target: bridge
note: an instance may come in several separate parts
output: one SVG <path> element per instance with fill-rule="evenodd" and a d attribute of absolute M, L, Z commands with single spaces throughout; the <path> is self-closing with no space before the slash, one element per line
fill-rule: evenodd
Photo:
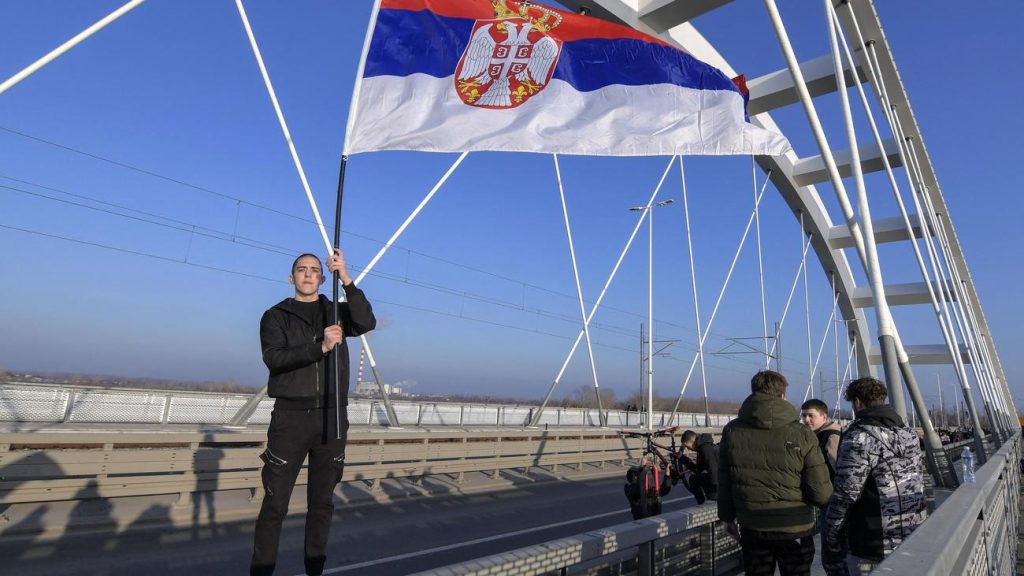
<path fill-rule="evenodd" d="M 829 37 L 829 53 L 798 56 L 789 35 L 792 25 L 773 0 L 764 0 L 764 10 L 781 55 L 775 70 L 748 80 L 750 122 L 783 132 L 773 116 L 787 117 L 785 135 L 815 142 L 816 154 L 753 157 L 753 162 L 789 208 L 803 239 L 803 278 L 811 253 L 829 282 L 835 324 L 842 323 L 850 359 L 845 375 L 878 374 L 889 384 L 893 407 L 912 418 L 923 434 L 934 510 L 928 521 L 875 571 L 882 574 L 1008 574 L 1018 571 L 1021 435 L 1012 393 L 943 193 L 878 14 L 871 0 L 827 1 L 817 27 Z M 354 402 L 348 409 L 353 423 L 345 482 L 337 497 L 352 508 L 342 516 L 365 523 L 375 536 L 347 541 L 349 551 L 328 573 L 530 574 L 735 573 L 738 547 L 717 527 L 714 510 L 674 495 L 676 507 L 658 517 L 628 523 L 622 504 L 601 508 L 619 497 L 621 469 L 639 456 L 639 443 L 616 432 L 642 425 L 622 410 L 554 408 L 545 402 L 529 406 L 404 402 L 389 398 L 374 369 L 382 395 L 378 401 Z M 18 574 L 136 573 L 140 565 L 156 573 L 223 573 L 244 563 L 251 535 L 246 529 L 262 495 L 257 455 L 262 451 L 271 404 L 265 397 L 10 383 L 0 390 L 0 507 L 0 546 Z M 737 6 L 728 0 L 560 0 L 565 7 L 658 36 L 735 77 L 738 71 L 690 21 Z M 961 484 L 956 463 L 959 447 L 943 446 L 914 368 L 926 365 L 948 365 L 956 380 L 980 465 L 975 483 Z M 643 426 L 674 425 L 718 430 L 732 415 L 672 411 L 650 412 Z M 577 495 L 572 519 L 543 516 Z M 2 84 L 0 96 L 49 62 L 42 62 Z M 889 191 L 894 198 L 882 204 L 896 214 L 874 218 L 871 208 Z M 913 282 L 887 282 L 893 269 L 915 271 Z M 493 522 L 516 527 L 500 534 L 474 535 Z M 526 509 L 540 522 L 521 526 L 516 512 Z M 283 547 L 294 547 L 302 528 L 291 526 Z M 700 356 L 714 313 L 698 331 Z M 408 544 L 426 532 L 430 543 L 416 550 Z M 821 120 L 826 105 L 839 110 L 831 122 Z M 451 530 L 455 541 L 439 541 L 437 532 Z M 94 550 L 108 550 L 102 559 L 88 559 Z M 759 340 L 770 340 L 766 322 Z M 765 348 L 765 364 L 776 358 Z M 459 522 L 440 522 L 448 513 Z M 402 522 L 428 530 L 407 530 Z"/>

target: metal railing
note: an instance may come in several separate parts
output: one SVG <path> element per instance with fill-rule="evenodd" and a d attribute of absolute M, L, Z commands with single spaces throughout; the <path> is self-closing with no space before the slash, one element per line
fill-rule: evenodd
<path fill-rule="evenodd" d="M 184 502 L 195 492 L 248 489 L 257 500 L 262 494 L 260 453 L 265 449 L 266 435 L 259 431 L 194 432 L 186 433 L 156 432 L 19 432 L 0 436 L 0 505 L 82 499 L 179 494 Z M 497 477 L 502 470 L 541 468 L 556 471 L 559 466 L 571 467 L 621 465 L 640 456 L 642 449 L 639 440 L 625 437 L 612 430 L 588 429 L 564 430 L 363 430 L 351 430 L 346 453 L 345 481 L 363 481 L 375 488 L 385 478 L 420 478 L 432 475 L 452 475 L 460 482 L 466 472 L 485 472 Z M 305 469 L 299 473 L 298 484 L 306 483 Z"/>
<path fill-rule="evenodd" d="M 104 388 L 70 385 L 56 385 L 10 382 L 0 387 L 0 422 L 149 424 L 154 425 L 183 424 L 227 425 L 238 410 L 250 399 L 251 395 L 121 388 Z M 393 400 L 392 404 L 401 426 L 493 426 L 522 427 L 528 424 L 538 406 L 405 401 Z M 600 426 L 597 409 L 552 407 L 545 410 L 539 421 L 539 426 Z M 348 419 L 353 425 L 388 426 L 388 420 L 383 402 L 367 399 L 352 399 L 348 407 Z M 678 425 L 696 427 L 704 426 L 704 414 L 678 413 L 669 424 L 671 412 L 654 412 L 655 426 Z M 608 427 L 639 426 L 640 415 L 636 412 L 612 410 L 605 412 Z M 267 398 L 262 401 L 247 421 L 249 425 L 269 425 L 274 399 Z M 711 414 L 711 427 L 722 427 L 736 415 Z"/>
<path fill-rule="evenodd" d="M 635 574 L 718 575 L 739 573 L 742 567 L 739 543 L 725 533 L 717 519 L 717 505 L 712 502 L 707 504 L 618 525 L 445 567 L 420 572 L 415 576 L 482 576 L 486 575 L 521 576 L 583 574 Z"/>
<path fill-rule="evenodd" d="M 584 574 L 737 574 L 741 564 L 739 544 L 721 531 L 715 503 L 619 525 L 419 573 L 418 576 L 480 576 L 491 574 L 520 576 Z M 976 482 L 961 485 L 939 507 L 893 554 L 877 567 L 873 574 L 927 575 L 946 576 L 1014 574 L 1017 563 L 1021 458 L 1021 435 L 1017 434 L 1011 441 L 1005 443 L 976 474 Z"/>

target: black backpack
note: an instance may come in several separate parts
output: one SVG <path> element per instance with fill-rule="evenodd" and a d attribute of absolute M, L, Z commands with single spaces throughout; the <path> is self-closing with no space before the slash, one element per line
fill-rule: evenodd
<path fill-rule="evenodd" d="M 633 466 L 628 469 L 626 476 L 627 481 L 624 487 L 624 491 L 630 506 L 634 519 L 641 519 L 661 513 L 661 497 L 670 490 L 670 484 L 665 482 L 664 473 L 656 466 L 648 464 Z"/>

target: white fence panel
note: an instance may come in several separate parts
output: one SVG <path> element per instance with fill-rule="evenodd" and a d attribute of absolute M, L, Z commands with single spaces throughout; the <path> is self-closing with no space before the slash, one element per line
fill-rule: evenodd
<path fill-rule="evenodd" d="M 228 423 L 237 411 L 245 404 L 246 398 L 242 397 L 224 397 L 180 396 L 171 398 L 167 418 L 167 423 L 175 424 L 182 423 L 197 424 L 216 423 L 223 424 Z"/>
<path fill-rule="evenodd" d="M 497 423 L 498 413 L 498 407 L 486 406 L 469 405 L 465 407 L 463 415 L 463 425 L 487 425 L 492 426 Z"/>
<path fill-rule="evenodd" d="M 532 408 L 515 406 L 517 407 L 505 407 L 502 412 L 502 420 L 501 425 L 508 426 L 524 426 L 529 423 L 529 419 L 532 414 Z"/>
<path fill-rule="evenodd" d="M 461 405 L 429 404 L 424 404 L 421 419 L 421 425 L 459 425 L 461 417 L 462 409 Z"/>
<path fill-rule="evenodd" d="M 67 390 L 59 389 L 15 389 L 5 388 L 0 390 L 0 421 L 29 422 L 60 422 L 64 419 L 70 394 Z"/>
<path fill-rule="evenodd" d="M 131 423 L 161 423 L 168 396 L 163 394 L 127 393 L 108 393 L 87 391 L 76 393 L 68 420 L 74 422 L 108 422 Z"/>
<path fill-rule="evenodd" d="M 264 398 L 258 405 L 256 409 L 246 423 L 250 425 L 269 425 L 274 404 L 274 399 L 268 398 Z M 350 422 L 351 420 L 351 413 L 350 415 Z"/>

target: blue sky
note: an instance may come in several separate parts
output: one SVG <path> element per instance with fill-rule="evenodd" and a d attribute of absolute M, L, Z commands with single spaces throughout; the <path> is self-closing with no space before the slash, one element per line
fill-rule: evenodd
<path fill-rule="evenodd" d="M 0 366 L 15 370 L 80 372 L 262 384 L 257 327 L 261 311 L 292 292 L 285 282 L 292 254 L 323 248 L 233 2 L 166 2 L 150 0 L 0 97 L 0 258 L 3 328 L 0 332 Z M 420 393 L 459 392 L 537 399 L 545 393 L 579 329 L 579 313 L 551 157 L 539 155 L 472 153 L 363 285 L 381 322 L 370 340 L 384 377 Z M 881 2 L 880 16 L 922 131 L 1015 395 L 1021 378 L 1019 273 L 1010 265 L 1022 201 L 1013 172 L 1023 123 L 1013 107 L 1021 88 L 1022 40 L 1015 29 L 1024 5 L 1002 1 L 972 6 L 943 0 L 922 11 L 916 3 Z M 247 1 L 247 11 L 317 201 L 330 229 L 348 103 L 371 4 L 369 0 L 273 2 Z M 668 158 L 565 158 L 562 168 L 584 294 L 594 299 L 636 221 L 628 208 L 647 201 Z M 364 265 L 456 158 L 451 154 L 381 153 L 353 156 L 349 165 L 343 220 L 343 246 L 354 269 Z M 753 204 L 750 158 L 688 158 L 686 162 L 702 318 L 707 320 Z M 675 396 L 696 348 L 678 170 L 674 170 L 661 194 L 678 201 L 655 214 L 655 340 L 679 340 L 655 363 L 657 392 Z M 639 388 L 639 330 L 646 314 L 647 244 L 644 227 L 594 322 L 595 353 L 601 383 L 624 398 Z M 0 4 L 0 80 L 8 77 L 122 4 L 116 1 L 2 0 Z M 694 22 L 735 67 L 751 79 L 785 65 L 760 2 L 735 2 Z M 771 186 L 762 205 L 769 323 L 779 319 L 799 259 L 800 229 Z M 731 338 L 761 334 L 754 238 L 749 239 L 706 348 L 721 351 Z M 778 2 L 802 60 L 827 53 L 821 6 L 801 0 Z M 709 356 L 708 382 L 712 398 L 742 398 L 759 360 L 753 356 Z M 800 397 L 808 378 L 804 305 L 800 289 L 783 332 L 783 367 Z M 812 341 L 816 352 L 831 308 L 827 280 L 815 262 L 809 275 Z M 934 317 L 927 311 L 895 313 L 908 343 L 940 343 Z M 773 113 L 801 156 L 816 154 L 799 107 Z M 887 281 L 917 281 L 908 247 L 881 247 Z M 592 382 L 582 347 L 559 387 L 558 396 Z M 920 367 L 917 373 L 931 402 L 938 377 L 952 393 L 953 373 L 949 368 Z M 896 215 L 882 178 L 870 178 L 876 217 Z M 838 126 L 838 98 L 819 99 L 826 125 Z M 834 380 L 836 357 L 829 339 L 820 365 L 826 380 Z M 699 397 L 700 379 L 693 378 L 685 396 Z M 833 131 L 833 146 L 844 149 L 842 132 Z M 828 206 L 834 204 L 828 187 L 819 188 Z"/>

